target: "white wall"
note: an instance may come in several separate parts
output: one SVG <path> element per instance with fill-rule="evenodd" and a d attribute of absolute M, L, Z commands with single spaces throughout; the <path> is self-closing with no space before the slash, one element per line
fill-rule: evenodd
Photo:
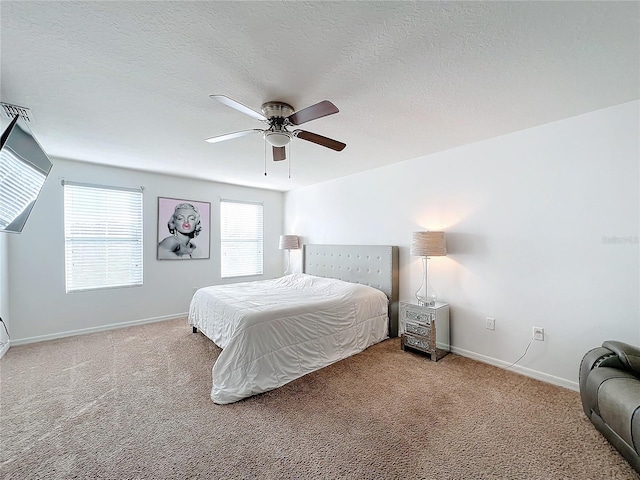
<path fill-rule="evenodd" d="M 246 277 L 241 280 L 251 280 L 281 276 L 283 268 L 283 256 L 277 245 L 283 224 L 283 193 L 167 176 L 64 160 L 54 158 L 52 171 L 21 234 L 8 236 L 8 287 L 12 345 L 117 325 L 175 317 L 186 313 L 195 287 L 222 283 L 220 277 L 219 198 L 264 202 L 264 275 L 260 277 Z M 61 179 L 78 182 L 127 187 L 145 186 L 143 201 L 144 214 L 144 286 L 138 287 L 65 294 L 65 284 L 63 210 L 63 190 Z M 211 202 L 211 250 L 210 259 L 163 261 L 156 260 L 157 232 L 157 200 L 159 196 Z"/>
<path fill-rule="evenodd" d="M 4 321 L 8 331 L 11 333 L 9 314 L 8 273 L 8 250 L 7 233 L 0 233 L 0 316 Z M 0 344 L 3 344 L 0 348 L 0 357 L 2 357 L 9 347 L 9 338 L 4 328 L 0 323 Z"/>
<path fill-rule="evenodd" d="M 453 351 L 505 367 L 523 354 L 531 338 L 533 325 L 545 328 L 545 342 L 533 342 L 526 356 L 513 368 L 519 372 L 572 388 L 577 388 L 579 362 L 587 350 L 610 338 L 640 344 L 639 257 L 640 186 L 639 101 L 635 101 L 595 112 L 286 193 L 285 198 L 285 231 L 301 235 L 305 243 L 370 244 L 400 245 L 400 301 L 412 301 L 422 276 L 420 259 L 409 255 L 412 231 L 445 229 L 449 256 L 431 259 L 430 278 L 441 299 L 450 303 Z M 485 330 L 486 316 L 496 317 L 496 331 Z"/>

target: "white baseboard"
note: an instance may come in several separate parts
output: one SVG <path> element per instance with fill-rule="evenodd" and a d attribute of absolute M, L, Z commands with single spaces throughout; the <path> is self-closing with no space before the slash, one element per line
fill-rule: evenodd
<path fill-rule="evenodd" d="M 541 381 L 563 387 L 575 391 L 579 391 L 579 387 L 578 383 L 531 369 L 515 365 L 508 369 L 509 370 Z M 495 366 L 505 369 L 511 364 L 507 362 L 452 346 L 450 351 L 453 353 Z"/>
<path fill-rule="evenodd" d="M 7 340 L 5 344 L 4 343 L 0 349 L 0 360 L 4 355 L 8 350 L 9 350 L 11 342 L 10 340 Z"/>
<path fill-rule="evenodd" d="M 10 344 L 16 346 L 67 337 L 86 334 L 144 324 L 185 317 L 189 314 L 185 313 L 181 313 L 126 322 L 57 333 L 13 340 L 4 345 L 0 351 L 0 359 L 4 355 L 9 348 Z M 579 387 L 578 383 L 521 366 L 515 365 L 509 368 L 512 371 L 541 381 L 559 386 L 575 391 L 579 391 Z M 459 348 L 451 346 L 452 353 L 505 369 L 510 363 L 497 359 Z"/>
<path fill-rule="evenodd" d="M 174 319 L 188 316 L 188 313 L 178 313 L 180 314 L 175 314 L 131 321 L 101 326 L 56 333 L 13 340 L 11 342 L 12 346 L 16 346 L 55 339 L 104 331 L 138 325 Z M 185 322 L 185 329 L 187 326 Z"/>

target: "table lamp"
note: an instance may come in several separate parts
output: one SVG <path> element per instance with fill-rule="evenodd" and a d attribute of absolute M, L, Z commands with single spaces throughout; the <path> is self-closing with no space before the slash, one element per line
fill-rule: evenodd
<path fill-rule="evenodd" d="M 300 249 L 299 238 L 297 235 L 280 235 L 279 248 L 282 250 L 287 250 L 288 256 L 287 267 L 284 273 L 285 275 L 289 274 L 290 264 L 290 251 L 293 249 Z"/>
<path fill-rule="evenodd" d="M 411 250 L 411 255 L 422 257 L 423 269 L 424 276 L 422 284 L 415 294 L 419 305 L 424 306 L 434 306 L 437 299 L 437 293 L 431 287 L 428 282 L 428 263 L 429 257 L 438 256 L 446 256 L 445 232 L 430 231 L 424 232 L 413 232 Z"/>

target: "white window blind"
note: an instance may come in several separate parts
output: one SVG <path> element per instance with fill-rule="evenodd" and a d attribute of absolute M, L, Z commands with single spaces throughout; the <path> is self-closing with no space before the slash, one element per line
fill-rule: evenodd
<path fill-rule="evenodd" d="M 221 277 L 223 278 L 263 274 L 263 205 L 259 203 L 254 203 L 225 200 L 221 200 Z"/>
<path fill-rule="evenodd" d="M 19 158 L 18 159 L 10 149 L 4 148 L 0 153 L 2 157 L 0 164 L 0 229 L 4 229 L 26 209 L 30 203 L 36 200 L 41 187 L 47 175 L 31 167 Z"/>
<path fill-rule="evenodd" d="M 143 285 L 143 244 L 142 191 L 107 187 L 84 185 L 64 182 L 65 264 L 66 292 L 70 292 Z"/>

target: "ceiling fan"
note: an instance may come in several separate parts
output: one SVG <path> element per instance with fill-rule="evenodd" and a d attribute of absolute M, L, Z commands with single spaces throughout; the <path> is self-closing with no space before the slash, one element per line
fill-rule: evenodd
<path fill-rule="evenodd" d="M 346 146 L 344 143 L 310 132 L 298 129 L 292 131 L 287 128 L 292 125 L 296 126 L 313 120 L 340 112 L 334 104 L 327 100 L 318 103 L 298 111 L 294 112 L 294 108 L 284 102 L 271 101 L 263 104 L 260 113 L 224 95 L 209 95 L 212 99 L 268 124 L 268 128 L 262 129 L 249 129 L 212 137 L 205 140 L 210 143 L 214 143 L 255 133 L 261 132 L 264 138 L 272 147 L 274 161 L 286 160 L 286 153 L 285 146 L 295 137 L 341 152 Z"/>

